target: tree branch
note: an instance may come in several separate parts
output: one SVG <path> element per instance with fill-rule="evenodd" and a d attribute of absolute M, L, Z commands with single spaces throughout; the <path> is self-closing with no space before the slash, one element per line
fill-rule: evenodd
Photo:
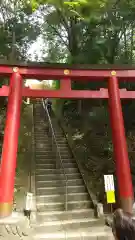
<path fill-rule="evenodd" d="M 57 9 L 58 14 L 60 17 L 64 27 L 68 34 L 69 36 L 70 28 L 69 30 L 68 20 L 66 20 L 65 16 L 64 16 L 62 11 L 61 10 L 57 8 L 56 11 Z"/>
<path fill-rule="evenodd" d="M 68 49 L 69 51 L 69 45 L 68 44 L 63 38 L 60 33 L 54 26 L 49 24 L 52 29 L 54 30 L 57 35 Z"/>

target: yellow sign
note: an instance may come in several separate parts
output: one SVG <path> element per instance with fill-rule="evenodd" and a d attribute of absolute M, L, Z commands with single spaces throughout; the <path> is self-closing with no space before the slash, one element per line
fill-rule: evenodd
<path fill-rule="evenodd" d="M 105 193 L 106 191 L 107 201 L 108 205 L 109 203 L 111 204 L 116 202 L 115 197 L 115 192 L 114 179 L 113 175 L 104 175 Z"/>
<path fill-rule="evenodd" d="M 116 202 L 115 197 L 115 192 L 113 191 L 107 191 L 106 194 L 107 198 L 107 202 L 108 204 L 111 203 L 115 203 Z"/>

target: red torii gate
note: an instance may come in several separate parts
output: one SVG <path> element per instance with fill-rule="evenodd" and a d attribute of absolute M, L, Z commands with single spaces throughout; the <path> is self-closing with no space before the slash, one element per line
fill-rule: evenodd
<path fill-rule="evenodd" d="M 70 66 L 63 64 L 48 64 L 44 65 L 40 64 L 36 65 L 32 64 L 27 65 L 23 64 L 16 64 L 12 65 L 0 64 L 0 76 L 6 76 L 10 78 L 10 82 L 9 86 L 3 86 L 0 90 L 0 96 L 4 96 L 8 97 L 8 102 L 5 129 L 1 162 L 0 191 L 0 217 L 4 217 L 10 215 L 12 211 L 12 206 L 14 190 L 14 182 L 16 163 L 20 119 L 20 115 L 22 100 L 23 97 L 36 98 L 72 98 L 76 99 L 85 98 L 91 98 L 100 99 L 98 98 L 108 99 L 109 105 L 110 118 L 112 129 L 112 136 L 114 149 L 116 168 L 116 172 L 119 190 L 119 195 L 121 202 L 121 207 L 128 212 L 132 212 L 133 198 L 133 191 L 127 147 L 125 133 L 122 111 L 121 102 L 120 98 L 125 99 L 135 99 L 135 91 L 128 91 L 125 89 L 119 89 L 119 80 L 135 80 L 135 67 L 130 67 L 126 65 L 122 67 L 110 66 L 101 66 L 103 65 L 95 66 L 83 65 L 79 66 L 75 65 Z M 51 79 L 60 79 L 60 90 L 36 90 L 23 87 L 23 79 L 27 79 L 25 78 L 42 80 Z M 83 90 L 71 90 L 71 80 L 79 81 L 85 80 L 89 81 L 102 80 L 100 81 L 106 80 L 108 83 L 108 89 L 100 89 L 99 91 Z"/>

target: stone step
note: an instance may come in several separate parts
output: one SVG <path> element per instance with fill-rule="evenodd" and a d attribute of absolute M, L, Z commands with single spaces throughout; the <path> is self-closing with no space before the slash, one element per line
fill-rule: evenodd
<path fill-rule="evenodd" d="M 41 101 L 39 102 L 37 102 L 33 105 L 35 106 L 34 113 L 34 114 L 38 113 L 39 114 L 41 114 L 42 109 L 42 105 Z M 35 116 L 36 115 L 34 115 L 34 116 Z"/>
<path fill-rule="evenodd" d="M 57 143 L 59 144 L 63 143 L 67 143 L 67 140 L 64 138 L 60 139 L 62 138 L 57 138 Z"/>
<path fill-rule="evenodd" d="M 45 161 L 48 160 L 56 161 L 56 154 L 54 155 L 52 155 L 52 153 L 49 155 L 45 155 L 47 154 L 43 155 L 45 154 L 40 152 L 41 153 L 36 153 L 35 151 L 35 157 L 36 161 L 40 160 L 40 159 Z M 63 157 L 62 159 L 64 159 Z"/>
<path fill-rule="evenodd" d="M 64 146 L 68 147 L 68 143 L 66 142 L 64 143 L 63 142 L 59 143 L 60 146 Z"/>
<path fill-rule="evenodd" d="M 65 145 L 62 145 L 58 143 L 59 144 L 57 144 L 59 149 L 62 151 L 68 152 L 66 151 L 70 152 L 69 147 Z"/>
<path fill-rule="evenodd" d="M 42 123 L 42 125 L 38 125 L 37 122 L 34 126 L 34 134 L 38 135 L 39 134 L 40 135 L 46 133 L 47 135 L 48 131 L 48 126 Z"/>
<path fill-rule="evenodd" d="M 50 152 L 50 151 L 54 149 L 52 148 L 50 142 L 48 145 L 42 146 L 36 145 L 35 148 L 36 152 L 38 150 L 42 152 Z M 67 149 L 62 148 L 58 146 L 58 149 L 60 149 L 60 152 L 63 154 L 71 155 L 69 150 Z M 48 150 L 47 148 L 48 146 Z M 46 151 L 45 150 L 46 148 Z"/>
<path fill-rule="evenodd" d="M 64 194 L 65 192 L 65 185 L 63 180 L 63 186 L 59 187 L 40 187 L 39 189 L 39 186 L 36 190 L 36 192 L 37 196 L 41 195 L 50 194 Z M 82 192 L 80 193 L 86 192 L 86 187 L 83 185 L 78 186 L 80 185 L 76 186 L 68 186 L 67 188 L 67 192 L 70 193 L 78 193 Z"/>
<path fill-rule="evenodd" d="M 46 161 L 47 160 L 52 161 L 56 161 L 56 154 L 54 155 L 50 154 L 50 155 L 45 154 L 40 152 L 41 153 L 35 153 L 35 158 L 37 161 L 41 159 L 42 160 Z M 75 163 L 75 160 L 70 156 L 65 156 L 61 155 L 62 162 L 63 161 L 67 161 L 68 159 L 69 163 L 71 159 L 73 162 L 73 159 Z"/>
<path fill-rule="evenodd" d="M 37 160 L 40 159 L 50 160 L 54 160 L 55 159 L 54 156 L 48 155 L 45 154 L 40 152 L 41 153 L 35 153 L 36 158 Z M 64 161 L 65 160 L 72 160 L 73 162 L 73 158 L 70 156 L 62 156 L 62 160 Z M 74 159 L 74 161 L 75 161 L 75 160 Z"/>
<path fill-rule="evenodd" d="M 36 158 L 37 160 L 40 159 L 51 160 L 55 160 L 54 156 L 48 155 L 45 154 L 40 152 L 41 153 L 35 153 Z"/>
<path fill-rule="evenodd" d="M 35 113 L 34 120 L 34 126 L 39 126 L 37 125 L 44 124 L 42 125 L 47 124 L 45 121 L 46 120 L 42 118 L 42 115 L 36 115 Z M 42 119 L 42 122 L 40 122 L 40 119 Z"/>
<path fill-rule="evenodd" d="M 52 149 L 51 146 L 46 146 L 38 147 L 40 146 L 35 146 L 35 151 L 34 149 L 35 153 L 39 152 L 38 153 L 42 152 L 40 153 L 44 153 L 48 152 L 48 155 L 50 153 L 51 154 L 52 153 Z"/>
<path fill-rule="evenodd" d="M 34 116 L 42 116 L 42 119 L 44 115 L 43 114 L 44 112 L 42 111 L 44 111 L 42 107 L 41 109 L 42 104 L 41 106 L 42 103 L 41 102 L 39 107 L 39 105 L 37 106 L 36 107 L 34 111 Z"/>
<path fill-rule="evenodd" d="M 55 136 L 57 137 L 61 137 L 61 136 L 65 138 L 64 134 L 61 132 L 57 132 L 55 131 Z M 53 128 L 55 129 L 55 127 Z"/>
<path fill-rule="evenodd" d="M 37 196 L 36 198 L 37 202 L 43 203 L 54 202 L 61 202 L 65 201 L 65 194 L 51 194 L 53 195 L 49 194 L 51 195 L 47 195 Z M 67 201 L 78 201 L 89 200 L 90 202 L 90 198 L 88 194 L 89 193 L 84 192 L 82 193 L 78 192 L 80 193 L 73 193 L 69 194 L 69 192 L 67 196 Z"/>
<path fill-rule="evenodd" d="M 44 139 L 41 139 L 37 137 L 36 140 L 36 142 L 45 143 L 43 144 L 48 144 L 50 141 L 51 140 L 48 136 L 47 134 Z"/>
<path fill-rule="evenodd" d="M 50 148 L 45 147 L 43 148 L 37 148 L 36 146 L 35 150 L 36 156 L 38 154 L 42 154 L 50 156 L 51 155 L 52 156 L 56 155 L 56 151 L 53 151 L 50 146 Z M 63 156 L 67 156 L 71 157 L 71 154 L 67 151 L 58 149 L 60 150 L 60 155 Z"/>
<path fill-rule="evenodd" d="M 40 127 L 42 129 L 38 129 L 38 127 L 36 124 L 34 127 L 34 136 L 38 136 L 36 137 L 40 136 L 38 135 L 43 136 L 43 134 L 46 138 L 47 140 L 49 138 L 48 133 L 48 129 L 47 125 L 42 126 L 42 128 Z"/>
<path fill-rule="evenodd" d="M 46 138 L 44 139 L 48 139 L 48 131 L 47 133 L 46 129 L 43 128 L 40 130 L 41 132 L 39 136 L 39 130 L 34 128 L 34 137 L 38 138 L 40 136 Z"/>
<path fill-rule="evenodd" d="M 40 124 L 39 118 L 40 120 L 42 118 L 43 120 L 43 116 L 41 112 L 43 110 L 40 110 L 40 112 L 34 112 L 34 118 L 38 119 L 37 120 L 37 123 Z M 44 121 L 45 123 L 45 120 Z"/>
<path fill-rule="evenodd" d="M 43 147 L 46 146 L 44 147 L 48 146 L 47 147 L 51 146 L 51 143 L 48 141 L 43 141 L 36 139 L 35 146 L 37 147 L 40 146 L 38 147 Z"/>
<path fill-rule="evenodd" d="M 36 155 L 37 153 L 41 154 L 39 153 L 46 155 L 51 155 L 52 156 L 57 154 L 55 152 L 53 153 L 51 148 L 48 149 L 47 147 L 45 148 L 37 148 L 36 146 L 35 151 Z"/>
<path fill-rule="evenodd" d="M 48 139 L 48 142 L 45 138 L 44 140 L 36 139 L 35 145 L 38 146 L 38 145 L 42 145 L 50 147 L 51 145 L 51 143 Z"/>
<path fill-rule="evenodd" d="M 48 143 L 46 143 L 40 140 L 41 141 L 36 140 L 35 147 L 37 149 L 41 149 L 41 147 L 42 145 L 42 149 L 47 148 L 49 148 L 45 150 L 51 150 L 52 148 L 52 146 L 50 142 L 48 140 Z"/>
<path fill-rule="evenodd" d="M 55 136 L 58 137 L 56 136 L 61 137 L 65 137 L 62 132 L 57 132 L 55 131 Z M 54 131 L 55 130 L 55 126 L 52 127 L 54 127 Z"/>
<path fill-rule="evenodd" d="M 41 181 L 52 180 L 56 180 L 65 179 L 63 174 L 62 173 L 57 175 L 51 174 L 46 175 L 42 174 L 36 174 L 36 182 L 37 180 Z M 81 177 L 80 173 L 75 173 L 71 174 L 66 174 L 67 179 L 81 179 Z"/>
<path fill-rule="evenodd" d="M 95 225 L 97 226 L 101 226 L 103 224 L 103 220 L 101 220 L 94 218 L 87 218 L 83 219 L 83 218 L 81 219 L 68 220 L 58 221 L 49 221 L 42 223 L 38 224 L 37 228 L 36 226 L 37 231 L 41 230 L 42 228 L 43 227 L 48 228 L 48 232 L 50 230 L 51 232 L 51 228 L 55 229 L 55 231 L 58 231 L 63 228 L 63 229 L 68 231 L 70 229 L 75 230 L 81 228 L 87 228 L 91 227 Z"/>
<path fill-rule="evenodd" d="M 54 203 L 56 202 L 50 203 L 38 203 L 37 201 L 36 205 L 37 209 L 37 212 L 40 212 L 47 211 L 45 212 L 49 211 L 47 212 L 54 211 L 64 211 L 65 210 L 65 206 L 64 202 L 58 202 Z"/>
<path fill-rule="evenodd" d="M 43 141 L 42 144 L 41 143 L 41 142 L 40 142 L 36 141 L 35 148 L 35 149 L 39 150 L 37 149 L 41 149 L 41 146 L 39 145 L 43 145 L 42 146 L 42 149 L 46 148 L 45 149 L 50 151 L 51 149 L 52 151 L 52 147 L 51 143 L 47 142 L 49 143 L 43 143 Z"/>
<path fill-rule="evenodd" d="M 47 155 L 48 154 L 52 154 L 50 153 L 56 154 L 56 151 L 52 151 L 54 150 L 50 147 L 52 146 L 46 146 L 44 147 L 35 147 L 35 152 L 38 153 L 43 153 Z M 59 147 L 58 148 L 60 151 L 61 156 L 65 155 L 63 156 L 67 155 L 65 156 L 71 156 L 71 153 L 69 152 L 70 151 Z"/>
<path fill-rule="evenodd" d="M 34 125 L 34 133 L 38 133 L 38 132 L 42 133 L 42 131 L 45 131 L 45 127 L 46 128 L 44 124 L 43 123 L 39 125 L 35 124 L 37 125 Z"/>
<path fill-rule="evenodd" d="M 49 159 L 53 159 L 51 160 L 56 159 L 56 154 L 53 154 L 52 152 L 49 154 L 47 154 L 43 152 L 35 152 L 36 159 L 42 158 Z"/>
<path fill-rule="evenodd" d="M 44 169 L 56 169 L 56 164 L 57 163 L 53 164 L 39 163 L 37 160 L 36 164 L 36 168 L 41 169 L 41 168 Z M 62 163 L 65 169 L 72 168 L 77 168 L 77 164 L 73 163 L 64 163 L 64 161 L 62 161 Z"/>
<path fill-rule="evenodd" d="M 55 136 L 57 141 L 57 143 L 66 142 L 68 141 L 64 138 L 66 137 L 61 137 Z"/>
<path fill-rule="evenodd" d="M 46 229 L 43 227 L 37 230 L 36 228 L 35 231 L 34 239 L 39 239 L 46 240 L 44 239 L 55 240 L 65 239 L 68 240 L 106 240 L 114 240 L 114 238 L 111 229 L 107 227 L 99 226 L 98 227 L 94 226 L 85 228 L 79 226 L 79 228 L 74 230 L 75 229 L 71 229 L 65 230 L 65 229 L 63 226 L 62 229 L 57 230 L 52 228 L 52 231 L 50 231 Z"/>
<path fill-rule="evenodd" d="M 37 202 L 36 205 L 37 206 L 37 210 L 42 212 L 43 211 L 54 211 L 63 210 L 64 212 L 65 208 L 65 201 L 61 201 L 63 202 L 51 202 L 45 203 Z M 90 200 L 84 200 L 80 201 L 68 201 L 67 204 L 67 208 L 68 210 L 79 209 L 85 209 L 89 208 L 87 209 L 91 208 L 91 204 Z"/>
<path fill-rule="evenodd" d="M 48 132 L 44 130 L 42 130 L 42 131 L 39 135 L 39 131 L 34 131 L 34 135 L 36 139 L 41 139 L 42 141 L 43 137 L 46 141 L 48 139 L 49 140 L 50 139 L 48 135 Z"/>
<path fill-rule="evenodd" d="M 37 125 L 44 124 L 45 124 L 45 120 L 40 118 L 40 122 L 39 120 L 34 121 L 34 124 L 39 124 Z M 34 119 L 37 119 L 35 114 Z"/>
<path fill-rule="evenodd" d="M 69 150 L 67 149 L 65 149 L 58 147 L 62 156 L 63 155 L 71 156 L 71 154 Z"/>
<path fill-rule="evenodd" d="M 57 174 L 61 173 L 62 170 L 63 172 L 63 169 L 46 169 L 40 168 L 42 169 L 38 168 L 36 169 L 36 173 L 40 174 L 44 173 L 45 174 Z M 65 173 L 78 173 L 79 172 L 78 168 L 66 168 L 64 169 Z"/>
<path fill-rule="evenodd" d="M 35 120 L 34 123 L 35 126 L 38 125 L 36 126 L 45 125 L 47 124 L 43 118 L 42 117 L 41 115 L 40 118 L 40 122 L 39 120 L 36 116 L 35 114 L 34 119 Z"/>
<path fill-rule="evenodd" d="M 40 136 L 36 134 L 38 133 L 34 132 L 34 139 L 37 141 L 43 142 L 42 141 L 46 143 L 49 141 L 50 141 L 50 139 L 48 135 L 48 132 L 46 132 L 43 130 L 42 129 L 42 134 Z"/>
<path fill-rule="evenodd" d="M 38 142 L 38 141 L 36 141 L 35 146 L 36 149 L 43 149 L 46 148 L 46 150 L 48 150 L 47 148 L 51 148 L 51 144 L 48 143 L 48 144 L 47 143 L 46 144 L 42 142 Z M 50 149 L 49 150 L 50 150 Z"/>
<path fill-rule="evenodd" d="M 61 158 L 64 160 L 65 159 L 72 159 L 72 157 L 69 153 L 69 155 L 64 154 L 66 155 L 61 154 Z"/>
<path fill-rule="evenodd" d="M 56 162 L 52 163 L 53 164 L 49 163 L 39 163 L 37 160 L 36 163 L 36 168 L 40 168 L 49 169 L 56 169 Z"/>
<path fill-rule="evenodd" d="M 58 147 L 61 148 L 68 150 L 67 149 L 69 150 L 69 148 L 67 144 L 68 143 L 57 143 Z"/>
<path fill-rule="evenodd" d="M 36 123 L 34 123 L 34 128 L 33 126 L 34 130 L 34 133 L 33 131 L 35 137 L 35 134 L 42 133 L 42 134 L 46 134 L 47 137 L 48 130 L 47 126 L 43 123 L 40 125 Z"/>
<path fill-rule="evenodd" d="M 94 210 L 92 209 L 79 209 L 70 211 L 69 210 L 65 212 L 66 211 L 58 211 L 52 212 L 54 211 L 46 212 L 38 212 L 37 215 L 37 221 L 39 222 L 56 221 L 72 220 L 76 219 L 80 219 L 84 218 L 84 219 L 92 217 L 93 219 L 94 215 Z"/>
<path fill-rule="evenodd" d="M 51 159 L 47 160 L 49 159 L 40 158 L 36 160 L 36 163 L 43 164 L 56 164 L 56 160 Z M 73 159 L 62 159 L 63 163 L 66 164 L 76 164 L 75 160 Z"/>
<path fill-rule="evenodd" d="M 65 151 L 65 152 L 69 151 L 69 147 L 65 145 L 66 146 L 64 146 L 60 144 L 58 144 L 58 148 L 59 147 L 61 151 Z"/>
<path fill-rule="evenodd" d="M 43 118 L 40 122 L 36 120 L 35 122 L 34 120 L 34 126 L 38 127 L 39 126 L 46 126 L 46 124 L 47 124 L 44 120 Z M 36 117 L 35 116 L 35 118 L 36 118 Z"/>
<path fill-rule="evenodd" d="M 77 163 L 75 162 L 65 162 L 62 158 L 62 161 L 64 168 L 75 168 L 76 167 L 77 169 Z"/>
<path fill-rule="evenodd" d="M 40 124 L 41 123 L 40 120 L 41 118 L 45 123 L 45 120 L 44 120 L 42 115 L 40 111 L 40 113 L 36 113 L 35 111 L 34 116 L 34 121 L 35 119 L 34 124 Z"/>
<path fill-rule="evenodd" d="M 43 131 L 39 134 L 39 131 L 35 130 L 37 131 L 34 131 L 34 137 L 39 140 L 40 140 L 40 137 L 42 141 L 43 136 L 45 141 L 50 140 L 50 138 L 48 134 L 48 131 L 44 129 L 45 130 L 41 130 Z"/>
<path fill-rule="evenodd" d="M 49 169 L 47 168 L 51 169 L 55 169 L 56 167 L 56 163 L 54 160 L 54 163 L 49 163 L 43 162 L 45 163 L 41 163 L 38 161 L 36 161 L 36 168 L 40 168 Z M 64 168 L 72 168 L 77 167 L 77 164 L 75 163 L 70 163 L 64 162 L 62 159 L 62 161 Z"/>
<path fill-rule="evenodd" d="M 42 116 L 37 116 L 39 117 L 35 116 L 34 117 L 34 127 L 39 127 L 37 126 L 43 125 L 44 127 L 47 126 L 48 123 L 46 122 L 44 121 L 46 120 L 42 119 Z M 38 120 L 40 119 L 44 120 L 41 122 Z"/>
<path fill-rule="evenodd" d="M 61 157 L 72 157 L 70 152 L 62 151 L 60 151 Z"/>
<path fill-rule="evenodd" d="M 47 144 L 50 145 L 51 143 L 51 141 L 47 134 L 43 134 L 43 136 L 42 137 L 36 136 L 34 135 L 35 142 L 44 143 L 47 145 Z"/>
<path fill-rule="evenodd" d="M 35 122 L 34 120 L 34 126 L 38 126 L 42 124 L 43 126 L 47 126 L 49 124 L 45 121 L 46 120 L 41 117 L 43 116 L 38 115 L 37 117 L 35 114 L 34 118 Z M 42 119 L 42 122 L 40 122 L 40 119 Z"/>
<path fill-rule="evenodd" d="M 48 135 L 48 132 L 44 129 L 46 128 L 40 130 L 40 131 L 37 129 L 36 128 L 34 132 L 35 136 L 41 137 L 45 134 Z M 55 134 L 55 137 L 59 139 L 65 139 L 65 137 L 61 134 Z"/>
<path fill-rule="evenodd" d="M 63 185 L 63 180 L 53 180 L 49 181 L 36 181 L 36 187 L 54 187 L 61 186 L 62 183 Z M 80 185 L 84 184 L 83 180 L 81 179 L 75 179 L 71 180 L 68 180 L 67 183 L 68 186 Z"/>
<path fill-rule="evenodd" d="M 50 154 L 52 155 L 52 153 L 55 155 L 55 150 L 54 153 L 52 151 L 54 150 L 51 149 L 51 145 L 50 147 L 46 146 L 44 147 L 40 148 L 42 147 L 35 147 L 35 152 L 38 153 L 44 153 L 45 155 Z M 61 156 L 65 155 L 63 156 L 67 155 L 65 156 L 71 156 L 71 155 L 68 150 L 62 149 L 59 148 Z"/>
<path fill-rule="evenodd" d="M 45 140 L 46 140 L 46 141 L 51 139 L 48 137 L 48 133 L 46 132 L 41 132 L 43 133 L 39 135 L 35 133 L 34 134 L 35 139 L 38 140 L 42 141 Z"/>

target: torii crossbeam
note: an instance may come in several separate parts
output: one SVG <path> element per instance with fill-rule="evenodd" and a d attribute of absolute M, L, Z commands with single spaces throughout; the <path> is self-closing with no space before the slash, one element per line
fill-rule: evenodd
<path fill-rule="evenodd" d="M 8 103 L 4 138 L 1 162 L 0 189 L 0 216 L 3 217 L 10 215 L 12 211 L 12 207 L 14 188 L 14 182 L 16 163 L 20 119 L 21 105 L 23 97 L 36 98 L 68 98 L 72 99 L 93 98 L 101 98 L 108 99 L 113 142 L 117 176 L 119 191 L 119 195 L 121 202 L 121 207 L 128 212 L 132 212 L 133 196 L 133 191 L 127 147 L 124 126 L 121 103 L 120 98 L 125 99 L 135 99 L 135 91 L 128 91 L 125 89 L 119 89 L 119 81 L 127 80 L 135 81 L 135 66 L 130 67 L 126 65 L 121 67 L 115 66 L 102 65 L 96 66 L 92 65 L 71 65 L 73 66 L 62 64 L 44 64 L 40 63 L 38 64 L 31 63 L 27 64 L 0 64 L 0 76 L 11 78 L 9 86 L 3 86 L 0 90 L 0 96 L 8 96 Z M 48 79 L 55 80 L 60 80 L 60 89 L 56 90 L 37 90 L 23 87 L 23 79 L 28 79 L 33 79 L 44 80 Z M 102 81 L 106 80 L 108 83 L 108 89 L 102 89 L 94 91 L 90 90 L 71 90 L 71 80 L 80 81 Z"/>

